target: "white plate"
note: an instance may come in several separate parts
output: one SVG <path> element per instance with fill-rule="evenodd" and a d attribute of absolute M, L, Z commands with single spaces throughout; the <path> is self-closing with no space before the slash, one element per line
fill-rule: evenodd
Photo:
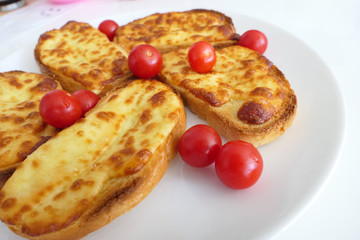
<path fill-rule="evenodd" d="M 220 183 L 216 177 L 213 166 L 203 169 L 195 169 L 188 166 L 178 157 L 174 159 L 164 177 L 148 197 L 132 210 L 101 229 L 89 235 L 85 239 L 191 239 L 264 239 L 274 236 L 296 219 L 318 194 L 331 175 L 340 156 L 344 140 L 345 116 L 343 101 L 334 77 L 319 56 L 303 43 L 288 33 L 270 24 L 233 12 L 225 11 L 232 19 L 239 33 L 253 28 L 262 30 L 268 36 L 269 46 L 266 55 L 287 77 L 298 98 L 298 112 L 293 124 L 282 137 L 270 144 L 259 148 L 264 160 L 264 172 L 258 183 L 250 189 L 237 191 L 231 190 Z M 62 26 L 67 20 L 62 17 L 61 21 L 45 22 L 15 38 L 0 47 L 0 72 L 17 69 L 35 72 L 39 72 L 33 57 L 33 50 L 38 37 L 43 31 Z M 123 24 L 161 9 L 116 14 L 88 20 L 95 27 L 104 19 L 113 19 Z M 1 224 L 0 229 L 1 239 L 21 239 Z M 204 122 L 188 111 L 187 127 Z"/>

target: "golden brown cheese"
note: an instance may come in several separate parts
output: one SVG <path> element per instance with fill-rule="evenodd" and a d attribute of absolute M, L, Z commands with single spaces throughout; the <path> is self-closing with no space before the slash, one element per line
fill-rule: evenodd
<path fill-rule="evenodd" d="M 0 73 L 0 162 L 0 172 L 15 168 L 19 163 L 25 159 L 27 155 L 33 151 L 50 137 L 56 134 L 57 130 L 45 124 L 39 113 L 39 104 L 43 95 L 52 90 L 61 88 L 59 84 L 51 78 L 44 75 L 33 73 L 28 73 L 17 71 Z"/>
<path fill-rule="evenodd" d="M 191 69 L 187 59 L 188 48 L 184 48 L 163 54 L 163 67 L 159 77 L 178 91 L 193 112 L 206 120 L 229 139 L 240 139 L 249 141 L 256 145 L 261 145 L 273 140 L 277 136 L 282 134 L 291 123 L 296 110 L 296 96 L 282 73 L 264 56 L 252 50 L 235 45 L 216 50 L 216 64 L 210 72 L 204 74 L 200 74 Z"/>
<path fill-rule="evenodd" d="M 51 139 L 40 147 L 28 157 L 7 182 L 0 192 L 0 219 L 16 232 L 27 237 L 34 237 L 59 231 L 72 225 L 79 220 L 85 221 L 97 215 L 106 205 L 110 198 L 106 194 L 112 186 L 120 183 L 121 187 L 111 197 L 123 204 L 121 197 L 140 184 L 146 184 L 147 175 L 136 175 L 146 168 L 151 169 L 150 175 L 155 175 L 158 170 L 156 161 L 162 161 L 166 153 L 167 144 L 171 144 L 171 148 L 175 148 L 175 143 L 167 143 L 168 139 L 174 137 L 178 139 L 186 126 L 176 124 L 185 122 L 185 115 L 181 99 L 162 83 L 154 80 L 135 80 L 126 87 L 104 97 L 98 104 L 86 117 L 70 127 L 61 131 L 57 136 Z M 146 195 L 146 191 L 137 196 L 142 199 Z M 86 232 L 87 227 L 85 223 L 82 227 Z M 175 126 L 177 134 L 173 135 Z"/>
<path fill-rule="evenodd" d="M 59 29 L 52 30 L 41 35 L 35 50 L 35 57 L 40 66 L 41 71 L 54 77 L 59 80 L 65 90 L 73 92 L 79 89 L 88 89 L 97 94 L 103 95 L 107 91 L 119 82 L 131 75 L 127 63 L 127 56 L 125 51 L 115 44 L 109 41 L 105 35 L 87 23 L 83 23 L 71 21 Z"/>
<path fill-rule="evenodd" d="M 198 41 L 208 41 L 215 45 L 223 45 L 233 43 L 233 39 L 237 36 L 231 19 L 220 12 L 198 9 L 200 10 L 194 10 L 182 12 L 177 12 L 157 13 L 134 21 L 118 28 L 116 34 L 114 41 L 129 52 L 134 47 L 141 44 L 150 44 L 156 47 L 159 51 L 164 52 L 182 46 L 189 46 Z"/>
<path fill-rule="evenodd" d="M 282 85 L 278 76 L 269 74 L 272 64 L 269 60 L 254 51 L 250 51 L 240 46 L 230 46 L 216 51 L 217 62 L 213 69 L 208 73 L 202 74 L 197 73 L 191 69 L 187 60 L 188 49 L 182 49 L 176 52 L 172 52 L 164 55 L 164 66 L 162 72 L 171 84 L 186 89 L 192 94 L 213 106 L 219 107 L 231 101 L 237 100 L 241 105 L 238 116 L 240 120 L 250 124 L 260 124 L 265 122 L 271 118 L 278 110 L 282 103 L 282 99 L 285 90 Z"/>

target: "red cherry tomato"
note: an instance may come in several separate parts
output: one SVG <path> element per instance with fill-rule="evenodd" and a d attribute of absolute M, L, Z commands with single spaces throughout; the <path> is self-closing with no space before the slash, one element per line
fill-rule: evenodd
<path fill-rule="evenodd" d="M 258 52 L 263 55 L 267 48 L 268 42 L 267 38 L 264 33 L 261 32 L 257 30 L 250 30 L 241 35 L 238 41 L 238 45 L 249 48 Z"/>
<path fill-rule="evenodd" d="M 190 48 L 188 52 L 188 60 L 190 65 L 193 70 L 199 73 L 204 73 L 208 72 L 212 69 L 216 62 L 216 55 L 214 47 L 209 43 L 204 41 L 201 41 L 194 43 Z"/>
<path fill-rule="evenodd" d="M 104 21 L 100 23 L 98 27 L 99 31 L 103 33 L 107 36 L 110 41 L 113 41 L 113 37 L 114 39 L 116 29 L 119 27 L 117 23 L 115 21 L 111 20 L 104 20 Z"/>
<path fill-rule="evenodd" d="M 46 123 L 54 127 L 59 128 L 65 128 L 71 125 L 80 118 L 82 112 L 81 109 L 81 105 L 77 98 L 68 92 L 61 90 L 53 90 L 44 95 L 41 100 L 39 108 L 41 116 Z"/>
<path fill-rule="evenodd" d="M 137 77 L 142 78 L 146 78 L 144 79 L 155 77 L 161 71 L 162 65 L 162 56 L 160 52 L 154 47 L 150 45 L 146 44 L 142 44 L 133 48 L 130 52 L 128 59 L 128 65 L 132 73 Z"/>
<path fill-rule="evenodd" d="M 75 92 L 73 94 L 79 101 L 81 105 L 82 113 L 82 117 L 84 116 L 86 112 L 87 112 L 95 106 L 100 99 L 100 97 L 91 91 L 86 89 L 82 89 Z"/>
<path fill-rule="evenodd" d="M 180 155 L 185 162 L 194 167 L 203 167 L 208 166 L 214 162 L 215 158 L 219 151 L 221 147 L 222 143 L 221 139 L 218 133 L 214 129 L 209 126 L 199 124 L 201 125 L 196 125 L 190 128 L 184 133 L 179 142 L 178 149 Z"/>
<path fill-rule="evenodd" d="M 249 187 L 253 185 L 257 182 L 261 175 L 263 168 L 263 161 L 261 156 L 258 150 L 251 144 L 246 142 L 240 141 L 230 141 L 223 145 L 220 151 L 215 160 L 215 165 L 216 173 L 220 180 L 227 186 L 234 189 L 244 189 Z"/>

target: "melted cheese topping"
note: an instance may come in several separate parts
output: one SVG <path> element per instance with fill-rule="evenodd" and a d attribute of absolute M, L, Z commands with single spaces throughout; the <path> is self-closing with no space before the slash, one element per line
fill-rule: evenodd
<path fill-rule="evenodd" d="M 105 98 L 83 119 L 63 131 L 43 145 L 28 157 L 9 180 L 0 192 L 0 216 L 2 220 L 9 224 L 21 225 L 23 232 L 33 236 L 61 229 L 69 224 L 80 216 L 97 196 L 101 196 L 102 192 L 106 190 L 106 186 L 114 180 L 129 176 L 141 170 L 150 160 L 155 152 L 166 140 L 180 117 L 182 104 L 180 99 L 162 83 L 154 80 L 136 80 L 125 88 Z"/>
<path fill-rule="evenodd" d="M 231 46 L 216 51 L 217 60 L 215 65 L 211 71 L 205 74 L 199 74 L 192 70 L 187 59 L 188 48 L 163 54 L 163 59 L 164 65 L 161 74 L 166 81 L 176 88 L 180 88 L 215 107 L 222 107 L 226 108 L 227 103 L 233 105 L 234 102 L 238 102 L 239 112 L 232 113 L 234 119 L 238 118 L 242 121 L 249 124 L 260 124 L 269 120 L 280 108 L 283 101 L 284 92 L 288 83 L 282 80 L 283 75 L 279 71 L 274 74 L 272 67 L 272 63 L 263 56 L 252 50 L 239 46 Z M 250 103 L 248 102 L 255 102 L 258 104 Z"/>
<path fill-rule="evenodd" d="M 60 89 L 60 85 L 52 79 L 44 75 L 16 71 L 12 72 L 0 73 L 0 83 L 1 81 L 0 93 L 0 171 L 11 167 L 20 162 L 48 137 L 54 135 L 57 131 L 53 128 L 46 125 L 39 114 L 39 104 L 41 99 L 44 94 L 51 90 Z"/>
<path fill-rule="evenodd" d="M 116 32 L 116 36 L 114 41 L 129 51 L 138 44 L 150 44 L 156 47 L 161 51 L 166 50 L 167 47 L 182 46 L 188 46 L 193 43 L 201 40 L 215 43 L 230 40 L 235 36 L 236 32 L 230 19 L 221 13 L 213 11 L 201 10 L 195 10 L 191 11 L 181 12 L 157 13 L 134 21 L 126 25 L 119 27 Z"/>
<path fill-rule="evenodd" d="M 129 72 L 127 61 L 127 55 L 115 44 L 109 41 L 107 37 L 99 31 L 88 24 L 71 21 L 60 29 L 47 32 L 41 35 L 37 47 L 39 53 L 38 57 L 45 66 L 66 76 L 73 79 L 84 87 L 98 94 L 102 91 L 105 86 L 125 74 Z"/>

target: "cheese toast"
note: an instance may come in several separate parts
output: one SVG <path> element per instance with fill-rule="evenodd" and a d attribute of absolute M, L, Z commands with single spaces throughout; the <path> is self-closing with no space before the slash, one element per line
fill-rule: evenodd
<path fill-rule="evenodd" d="M 134 47 L 141 44 L 149 44 L 154 46 L 161 52 L 166 52 L 181 47 L 189 46 L 198 41 L 207 41 L 211 43 L 215 46 L 221 46 L 233 44 L 238 36 L 235 31 L 231 18 L 219 12 L 210 10 L 199 9 L 181 12 L 156 13 L 134 21 L 118 28 L 113 41 L 129 52 Z"/>
<path fill-rule="evenodd" d="M 21 162 L 33 151 L 50 137 L 56 134 L 58 130 L 46 124 L 42 119 L 39 113 L 39 104 L 43 95 L 49 91 L 61 88 L 59 84 L 51 78 L 42 74 L 30 73 L 19 71 L 8 72 L 0 73 L 0 163 L 0 173 L 5 173 L 12 170 Z"/>
<path fill-rule="evenodd" d="M 165 172 L 170 160 L 174 158 L 177 152 L 177 143 L 185 128 L 185 111 L 180 97 L 164 84 L 155 80 L 134 80 L 118 89 L 108 93 L 99 102 L 84 118 L 60 132 L 26 158 L 6 183 L 0 192 L 0 218 L 12 231 L 29 239 L 78 239 L 110 222 L 115 218 L 129 210 L 145 198 L 160 180 Z"/>
<path fill-rule="evenodd" d="M 203 74 L 197 73 L 191 69 L 187 60 L 188 48 L 184 48 L 163 54 L 163 68 L 160 74 L 161 79 L 175 89 L 182 97 L 184 102 L 193 112 L 206 121 L 229 140 L 243 140 L 258 146 L 271 142 L 282 134 L 291 124 L 296 113 L 297 101 L 296 96 L 282 72 L 265 57 L 257 52 L 237 45 L 216 49 L 217 62 L 210 72 Z"/>
<path fill-rule="evenodd" d="M 50 75 L 59 81 L 64 89 L 71 92 L 81 89 L 88 89 L 101 96 L 124 80 L 132 75 L 128 67 L 126 51 L 123 51 L 117 44 L 110 42 L 106 36 L 97 29 L 86 23 L 70 21 L 59 29 L 49 31 L 41 35 L 35 49 L 35 58 L 39 66 L 42 73 Z"/>

